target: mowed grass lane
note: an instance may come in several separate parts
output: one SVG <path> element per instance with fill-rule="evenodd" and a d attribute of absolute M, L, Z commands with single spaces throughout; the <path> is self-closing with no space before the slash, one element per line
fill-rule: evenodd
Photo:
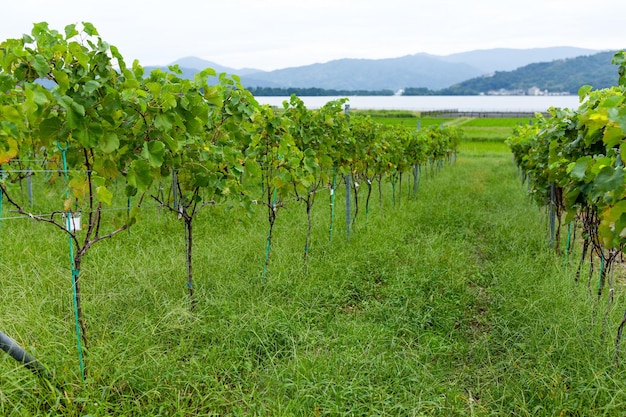
<path fill-rule="evenodd" d="M 45 226 L 22 220 L 3 224 L 2 247 L 1 326 L 54 371 L 58 390 L 38 380 L 5 355 L 0 358 L 0 415 L 171 415 L 619 415 L 626 404 L 624 367 L 612 365 L 612 337 L 621 312 L 614 310 L 604 333 L 585 285 L 574 285 L 571 269 L 548 247 L 544 214 L 526 196 L 510 155 L 501 144 L 463 143 L 455 163 L 432 175 L 424 169 L 417 199 L 410 201 L 407 183 L 392 205 L 390 184 L 385 184 L 382 208 L 375 196 L 366 221 L 361 189 L 361 210 L 348 240 L 343 225 L 343 196 L 338 194 L 333 242 L 328 242 L 329 196 L 321 193 L 315 206 L 313 244 L 305 266 L 302 259 L 306 221 L 304 207 L 293 202 L 279 213 L 267 282 L 261 282 L 267 232 L 265 213 L 260 209 L 251 219 L 208 208 L 196 224 L 196 310 L 190 313 L 186 297 L 183 225 L 157 209 L 147 210 L 141 222 L 128 233 L 98 246 L 84 262 L 83 292 L 90 342 L 86 358 L 88 379 L 80 382 L 75 351 L 66 240 Z M 618 293 L 617 306 L 626 305 Z"/>

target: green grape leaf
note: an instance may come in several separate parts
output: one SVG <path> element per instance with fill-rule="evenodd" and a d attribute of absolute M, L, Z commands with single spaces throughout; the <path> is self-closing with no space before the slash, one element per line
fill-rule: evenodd
<path fill-rule="evenodd" d="M 5 74 L 0 74 L 0 92 L 5 92 L 11 89 L 15 86 L 15 84 L 13 80 L 9 75 Z"/>
<path fill-rule="evenodd" d="M 598 236 L 601 241 L 603 246 L 609 249 L 613 247 L 614 232 L 612 227 L 606 222 L 601 222 L 598 226 L 597 231 L 598 229 Z"/>
<path fill-rule="evenodd" d="M 19 125 L 22 123 L 23 117 L 20 113 L 15 107 L 6 105 L 8 106 L 3 106 L 0 110 L 0 115 L 2 119 Z"/>
<path fill-rule="evenodd" d="M 89 55 L 85 53 L 83 47 L 77 42 L 71 42 L 68 47 L 70 52 L 73 56 L 83 68 L 87 69 L 89 67 L 89 63 L 90 59 Z"/>
<path fill-rule="evenodd" d="M 249 177 L 254 178 L 260 178 L 262 174 L 262 172 L 258 162 L 254 160 L 250 160 L 245 162 L 245 171 L 244 171 Z"/>
<path fill-rule="evenodd" d="M 37 88 L 33 85 L 26 85 L 25 88 L 26 102 L 27 106 L 32 106 L 32 103 L 34 103 L 34 108 L 39 108 L 43 107 L 49 103 L 47 95 L 41 89 Z"/>
<path fill-rule="evenodd" d="M 71 107 L 76 113 L 82 117 L 86 116 L 85 115 L 85 110 L 84 106 L 77 102 L 72 100 L 71 103 Z"/>
<path fill-rule="evenodd" d="M 619 85 L 626 85 L 626 51 L 623 50 L 616 53 L 613 58 L 612 63 L 619 66 L 618 70 L 619 78 Z"/>
<path fill-rule="evenodd" d="M 604 166 L 600 171 L 594 180 L 594 191 L 600 192 L 602 193 L 614 190 L 615 189 L 622 184 L 624 177 L 624 170 L 621 168 L 616 168 L 609 166 Z"/>
<path fill-rule="evenodd" d="M 113 198 L 113 193 L 104 186 L 100 186 L 96 188 L 96 194 L 98 201 L 102 202 L 110 206 L 111 206 Z"/>
<path fill-rule="evenodd" d="M 165 114 L 157 114 L 154 121 L 154 124 L 156 128 L 162 131 L 168 132 L 172 130 L 173 124 L 170 119 L 169 115 Z"/>
<path fill-rule="evenodd" d="M 137 191 L 142 192 L 146 190 L 150 185 L 152 181 L 152 174 L 150 170 L 148 163 L 142 160 L 134 160 L 130 165 L 127 176 L 128 185 L 137 189 Z M 129 190 L 127 186 L 127 193 Z"/>
<path fill-rule="evenodd" d="M 90 36 L 99 36 L 99 34 L 98 32 L 92 23 L 86 22 L 82 22 L 85 33 L 89 35 Z"/>
<path fill-rule="evenodd" d="M 41 55 L 37 54 L 34 58 L 32 62 L 32 66 L 36 71 L 39 78 L 45 78 L 48 74 L 50 70 L 50 66 L 47 60 Z"/>
<path fill-rule="evenodd" d="M 120 142 L 118 136 L 115 132 L 108 132 L 102 135 L 100 140 L 99 145 L 101 149 L 104 153 L 111 153 L 119 149 Z"/>
<path fill-rule="evenodd" d="M 76 26 L 75 24 L 72 24 L 65 26 L 65 29 L 66 39 L 69 39 L 79 34 L 80 33 L 76 30 Z"/>
<path fill-rule="evenodd" d="M 157 141 L 151 141 L 149 142 L 145 142 L 143 147 L 142 156 L 147 159 L 151 167 L 156 168 L 160 167 L 163 164 L 165 151 L 165 146 L 163 142 Z"/>
<path fill-rule="evenodd" d="M 56 69 L 51 72 L 57 84 L 60 88 L 62 92 L 64 92 L 68 90 L 70 86 L 69 75 L 65 72 L 61 70 L 56 70 Z"/>
<path fill-rule="evenodd" d="M 624 137 L 624 130 L 620 127 L 615 126 L 607 125 L 604 130 L 603 137 L 603 142 L 607 147 L 611 148 L 617 145 L 621 142 Z"/>
<path fill-rule="evenodd" d="M 593 89 L 593 87 L 589 85 L 585 85 L 581 87 L 580 87 L 578 91 L 579 100 L 582 102 Z"/>
<path fill-rule="evenodd" d="M 59 133 L 61 128 L 62 122 L 60 118 L 56 117 L 52 117 L 43 120 L 39 125 L 39 132 L 42 139 L 55 139 Z"/>
<path fill-rule="evenodd" d="M 578 180 L 584 180 L 585 176 L 585 174 L 588 162 L 588 159 L 581 159 L 576 162 L 571 171 L 570 174 L 571 177 Z"/>
<path fill-rule="evenodd" d="M 99 175 L 106 178 L 111 178 L 111 179 L 115 178 L 119 175 L 119 171 L 115 162 L 108 157 L 104 157 L 100 158 L 97 158 L 94 162 L 93 170 Z"/>
<path fill-rule="evenodd" d="M 622 131 L 622 135 L 626 135 L 626 107 L 622 107 L 618 108 L 613 108 L 609 109 L 608 113 L 610 121 L 618 124 Z"/>
<path fill-rule="evenodd" d="M 95 91 L 101 87 L 101 86 L 100 82 L 94 80 L 90 80 L 85 83 L 84 88 L 85 93 L 90 94 L 91 94 Z"/>
<path fill-rule="evenodd" d="M 181 143 L 173 137 L 170 135 L 166 133 L 162 134 L 162 139 L 168 150 L 172 152 L 178 152 L 181 148 Z"/>
<path fill-rule="evenodd" d="M 614 222 L 618 220 L 623 214 L 626 214 L 626 200 L 621 200 L 611 207 L 610 207 L 603 212 L 603 218 L 609 222 Z"/>

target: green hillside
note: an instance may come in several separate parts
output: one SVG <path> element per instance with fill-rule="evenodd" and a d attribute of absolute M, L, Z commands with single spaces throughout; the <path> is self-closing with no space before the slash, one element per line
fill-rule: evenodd
<path fill-rule="evenodd" d="M 551 92 L 566 92 L 572 94 L 576 94 L 579 88 L 584 85 L 591 85 L 597 88 L 605 88 L 617 84 L 617 67 L 611 63 L 615 51 L 567 59 L 564 59 L 548 62 L 530 64 L 513 71 L 497 71 L 492 74 L 471 79 L 454 85 L 448 88 L 438 91 L 437 94 L 454 95 L 471 95 L 485 93 L 492 91 L 505 90 L 510 91 L 521 90 L 525 91 L 534 87 Z M 412 90 L 408 88 L 405 94 L 411 94 Z"/>

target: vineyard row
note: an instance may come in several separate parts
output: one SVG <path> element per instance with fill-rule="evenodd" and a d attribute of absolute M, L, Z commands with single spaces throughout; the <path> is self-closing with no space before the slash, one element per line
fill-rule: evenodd
<path fill-rule="evenodd" d="M 394 188 L 409 171 L 416 179 L 420 166 L 436 166 L 453 155 L 460 140 L 460 131 L 453 127 L 433 127 L 420 130 L 396 127 L 384 127 L 365 117 L 351 117 L 344 107 L 346 99 L 331 101 L 318 110 L 308 110 L 297 96 L 293 96 L 279 109 L 259 105 L 250 92 L 241 87 L 238 78 L 207 69 L 196 74 L 193 80 L 184 79 L 178 66 L 169 67 L 169 71 L 153 70 L 148 75 L 137 61 L 128 66 L 117 48 L 103 41 L 92 24 L 67 25 L 62 33 L 49 28 L 46 23 L 37 23 L 30 34 L 0 43 L 0 198 L 17 213 L 50 224 L 69 237 L 78 349 L 88 344 L 80 297 L 80 270 L 84 256 L 94 244 L 117 235 L 134 224 L 144 203 L 151 200 L 184 220 L 187 245 L 187 285 L 192 310 L 195 304 L 193 284 L 193 222 L 199 209 L 211 204 L 233 204 L 250 210 L 261 204 L 267 209 L 268 229 L 266 268 L 272 244 L 272 230 L 280 209 L 290 200 L 305 202 L 311 232 L 310 213 L 318 190 L 329 188 L 332 194 L 342 181 L 349 192 L 358 183 L 370 184 L 387 178 Z M 39 216 L 32 213 L 30 205 L 20 197 L 25 183 L 36 171 L 48 176 L 46 183 L 54 190 L 61 188 L 57 211 L 64 216 Z M 107 207 L 124 200 L 129 202 L 125 215 L 109 221 Z M 74 212 L 82 215 L 81 231 L 71 225 Z"/>
<path fill-rule="evenodd" d="M 624 179 L 624 156 L 626 152 L 626 54 L 623 50 L 615 55 L 613 61 L 619 68 L 619 84 L 611 88 L 596 90 L 589 86 L 582 87 L 579 92 L 581 105 L 576 109 L 549 109 L 550 117 L 540 118 L 538 124 L 519 127 L 508 141 L 514 155 L 515 160 L 528 184 L 530 192 L 538 203 L 550 207 L 552 238 L 556 249 L 560 250 L 559 246 L 562 224 L 570 224 L 569 228 L 582 233 L 582 257 L 576 272 L 576 281 L 580 278 L 582 267 L 586 258 L 590 262 L 589 281 L 594 271 L 599 271 L 597 294 L 598 301 L 606 294 L 608 300 L 607 313 L 613 304 L 615 284 L 612 272 L 616 262 L 622 258 L 626 240 L 626 183 Z M 623 328 L 626 324 L 626 313 L 619 327 L 616 342 L 616 360 Z"/>

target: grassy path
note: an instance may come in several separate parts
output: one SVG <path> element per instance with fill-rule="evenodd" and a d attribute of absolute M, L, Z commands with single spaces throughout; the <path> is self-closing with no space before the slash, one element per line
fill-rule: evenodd
<path fill-rule="evenodd" d="M 584 285 L 574 285 L 571 272 L 547 246 L 544 216 L 525 196 L 508 152 L 495 144 L 464 145 L 456 164 L 421 182 L 417 201 L 408 201 L 406 189 L 393 208 L 388 194 L 383 209 L 374 203 L 366 225 L 363 211 L 347 243 L 338 220 L 333 245 L 328 244 L 328 206 L 323 198 L 316 204 L 314 242 L 306 268 L 301 261 L 305 227 L 304 209 L 294 205 L 279 215 L 267 285 L 259 282 L 266 232 L 261 212 L 256 219 L 234 222 L 230 216 L 208 211 L 204 223 L 198 223 L 197 293 L 199 304 L 194 314 L 188 312 L 184 286 L 184 246 L 181 225 L 161 215 L 148 216 L 125 238 L 111 241 L 96 250 L 84 268 L 85 308 L 92 343 L 87 358 L 89 379 L 81 384 L 75 365 L 70 300 L 64 285 L 66 262 L 63 245 L 44 227 L 25 222 L 5 226 L 0 242 L 6 250 L 0 265 L 5 280 L 1 287 L 0 323 L 2 329 L 15 336 L 54 370 L 65 393 L 53 391 L 6 358 L 0 356 L 0 414 L 5 415 L 221 415 L 520 415 L 620 415 L 626 407 L 626 374 L 623 366 L 613 367 L 612 337 L 621 311 L 612 312 L 604 338 L 601 324 L 592 324 L 595 306 Z M 620 295 L 615 305 L 626 306 Z"/>

